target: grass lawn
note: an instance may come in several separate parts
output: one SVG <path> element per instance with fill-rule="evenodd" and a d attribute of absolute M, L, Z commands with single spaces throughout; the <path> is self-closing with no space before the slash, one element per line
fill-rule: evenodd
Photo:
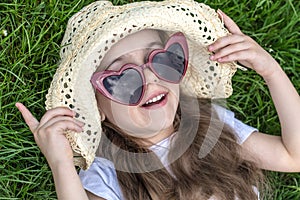
<path fill-rule="evenodd" d="M 60 0 L 37 1 L 25 0 L 2 0 L 0 4 L 0 199 L 57 199 L 50 170 L 45 159 L 36 145 L 31 133 L 14 105 L 17 101 L 23 102 L 39 120 L 44 112 L 45 95 L 59 62 L 59 47 L 68 19 L 83 6 L 89 4 L 91 0 L 82 1 Z M 202 1 L 215 8 L 220 8 L 235 20 L 244 32 L 252 37 L 278 60 L 285 71 L 288 75 L 299 92 L 300 88 L 300 1 L 296 0 L 226 0 L 217 0 L 209 1 Z M 260 131 L 272 134 L 280 134 L 280 128 L 279 121 L 268 91 L 263 79 L 250 70 L 244 72 L 239 70 L 233 79 L 234 93 L 228 100 L 228 106 L 236 113 L 237 117 L 250 125 L 257 127 Z M 278 200 L 285 199 L 300 199 L 300 173 L 286 173 L 266 172 L 272 191 L 267 194 L 265 198 Z M 120 1 L 112 1 L 116 4 L 121 4 L 132 1 Z"/>

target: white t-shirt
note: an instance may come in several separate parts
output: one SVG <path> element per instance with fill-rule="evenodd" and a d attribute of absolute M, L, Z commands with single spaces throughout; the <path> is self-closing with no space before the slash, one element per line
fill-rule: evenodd
<path fill-rule="evenodd" d="M 123 200 L 122 193 L 120 187 L 118 183 L 116 172 L 114 166 L 112 162 L 104 158 L 96 157 L 94 161 L 88 170 L 81 170 L 79 173 L 80 178 L 84 188 L 90 192 L 98 196 L 108 200 Z M 234 117 L 234 113 L 222 107 L 218 106 L 214 106 L 218 114 L 219 118 L 223 120 L 223 122 L 233 129 L 236 135 L 238 144 L 241 144 L 249 137 L 251 133 L 258 130 L 243 123 L 239 120 Z M 167 157 L 169 148 L 170 141 L 172 136 L 169 137 L 150 147 L 151 150 L 157 154 L 164 166 L 168 165 L 167 164 Z"/>

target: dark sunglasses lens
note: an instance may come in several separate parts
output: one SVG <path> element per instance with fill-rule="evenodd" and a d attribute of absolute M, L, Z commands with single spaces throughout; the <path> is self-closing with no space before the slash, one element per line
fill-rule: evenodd
<path fill-rule="evenodd" d="M 185 70 L 185 59 L 184 51 L 180 44 L 176 43 L 174 44 L 173 44 L 168 48 L 166 52 L 159 53 L 154 56 L 152 60 L 152 65 L 155 71 L 160 77 L 169 81 L 175 82 L 179 82 L 183 75 Z"/>
<path fill-rule="evenodd" d="M 139 72 L 133 69 L 130 68 L 125 70 L 119 75 L 114 75 L 106 77 L 103 81 L 103 84 L 105 88 L 110 94 L 114 99 L 118 101 L 128 105 L 132 104 L 136 104 L 140 99 L 142 94 L 143 85 L 143 81 L 141 76 Z"/>

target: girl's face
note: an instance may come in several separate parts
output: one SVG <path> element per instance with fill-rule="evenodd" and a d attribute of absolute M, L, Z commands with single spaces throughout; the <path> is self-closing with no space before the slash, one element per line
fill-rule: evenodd
<path fill-rule="evenodd" d="M 146 138 L 152 142 L 156 142 L 170 135 L 173 131 L 173 121 L 177 110 L 179 95 L 179 85 L 161 80 L 149 68 L 145 68 L 143 71 L 145 78 L 145 92 L 139 104 L 135 106 L 124 105 L 111 100 L 103 95 L 99 92 L 96 92 L 98 102 L 98 106 L 100 110 L 110 122 L 122 129 L 126 134 L 140 138 Z M 153 30 L 143 30 L 126 37 L 114 45 L 107 53 L 103 59 L 100 67 L 110 70 L 118 71 L 123 66 L 128 63 L 140 66 L 147 62 L 148 54 L 155 49 L 163 49 L 163 43 L 157 31 Z"/>

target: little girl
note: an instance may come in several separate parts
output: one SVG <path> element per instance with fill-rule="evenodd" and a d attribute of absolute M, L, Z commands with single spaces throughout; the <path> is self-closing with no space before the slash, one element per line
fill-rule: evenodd
<path fill-rule="evenodd" d="M 61 53 L 62 61 L 50 88 L 46 104 L 49 109 L 39 122 L 21 102 L 16 104 L 33 134 L 36 142 L 47 159 L 53 173 L 58 199 L 257 199 L 259 184 L 262 180 L 261 169 L 289 172 L 300 172 L 300 99 L 295 89 L 277 62 L 251 38 L 243 34 L 238 27 L 229 17 L 219 10 L 219 16 L 230 33 L 223 26 L 216 13 L 205 5 L 188 0 L 182 1 L 170 0 L 161 2 L 142 2 L 129 4 L 121 7 L 112 6 L 109 2 L 101 1 L 93 3 L 74 16 L 69 22 Z M 235 61 L 254 70 L 263 77 L 268 86 L 278 113 L 282 129 L 282 136 L 275 136 L 264 134 L 234 118 L 234 113 L 214 103 L 212 99 L 225 98 L 231 94 L 231 77 L 237 67 Z M 80 159 L 84 163 L 75 163 L 83 168 L 78 175 L 74 166 L 72 147 L 75 152 L 75 160 Z"/>

